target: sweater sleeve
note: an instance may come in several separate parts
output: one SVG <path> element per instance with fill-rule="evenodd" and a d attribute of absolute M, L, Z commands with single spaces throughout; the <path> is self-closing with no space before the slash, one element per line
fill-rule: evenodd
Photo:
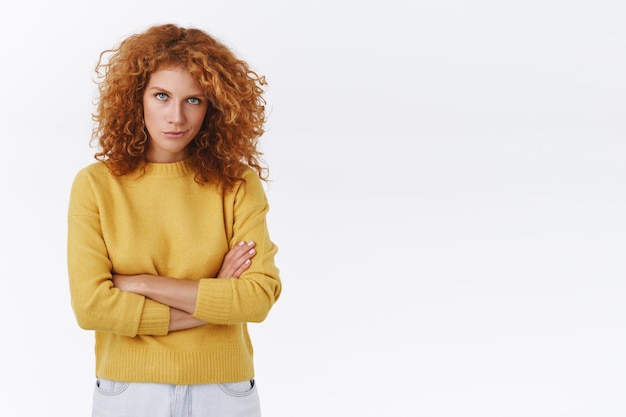
<path fill-rule="evenodd" d="M 111 279 L 113 267 L 109 257 L 101 226 L 99 204 L 93 185 L 93 179 L 89 174 L 88 169 L 79 172 L 74 180 L 71 190 L 68 217 L 67 256 L 68 274 L 72 307 L 79 325 L 83 329 L 103 331 L 131 337 L 139 334 L 156 335 L 167 335 L 169 324 L 169 307 L 135 294 L 124 292 L 114 287 Z"/>
<path fill-rule="evenodd" d="M 278 248 L 270 239 L 266 218 L 269 208 L 268 202 L 260 180 L 250 170 L 234 195 L 232 225 L 226 225 L 229 230 L 232 226 L 232 236 L 229 243 L 231 248 L 241 241 L 255 241 L 257 253 L 252 260 L 251 266 L 237 279 L 216 279 L 206 278 L 200 280 L 194 316 L 208 322 L 218 324 L 232 324 L 248 322 L 260 322 L 265 319 L 273 305 L 279 298 L 282 286 L 279 276 L 279 271 L 275 264 L 275 258 Z"/>

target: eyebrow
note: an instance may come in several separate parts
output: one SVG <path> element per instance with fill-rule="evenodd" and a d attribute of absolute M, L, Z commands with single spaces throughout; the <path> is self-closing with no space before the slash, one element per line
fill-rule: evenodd
<path fill-rule="evenodd" d="M 147 91 L 158 90 L 156 91 L 161 91 L 169 95 L 173 94 L 170 91 L 164 88 L 157 86 L 152 86 L 154 87 L 150 87 Z M 203 92 L 194 92 L 194 93 L 186 95 L 188 97 L 205 97 L 205 93 Z"/>

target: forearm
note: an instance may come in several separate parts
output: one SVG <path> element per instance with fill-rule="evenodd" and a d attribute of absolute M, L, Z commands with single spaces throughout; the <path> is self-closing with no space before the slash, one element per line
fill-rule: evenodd
<path fill-rule="evenodd" d="M 169 331 L 174 331 L 187 329 L 197 327 L 207 323 L 203 321 L 194 317 L 190 314 L 181 310 L 173 308 L 170 308 L 170 320 Z"/>
<path fill-rule="evenodd" d="M 161 276 L 142 274 L 140 275 L 114 275 L 113 279 L 116 287 L 122 290 L 138 294 L 186 313 L 193 314 L 195 309 L 198 291 L 198 281 L 183 279 L 178 279 Z"/>
<path fill-rule="evenodd" d="M 121 290 L 137 294 L 181 311 L 191 314 L 195 312 L 198 295 L 199 281 L 144 274 L 134 275 L 125 275 L 113 274 L 113 284 Z M 237 278 L 250 267 L 251 259 L 256 255 L 255 242 L 251 241 L 247 242 L 242 241 L 226 254 L 221 268 L 217 275 L 217 279 L 228 279 Z"/>

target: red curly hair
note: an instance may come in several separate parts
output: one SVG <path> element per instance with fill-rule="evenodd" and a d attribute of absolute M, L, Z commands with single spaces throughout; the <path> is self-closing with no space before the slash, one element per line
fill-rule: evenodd
<path fill-rule="evenodd" d="M 142 33 L 132 35 L 121 42 L 116 48 L 103 51 L 96 66 L 99 97 L 93 118 L 95 125 L 92 135 L 92 141 L 98 141 L 100 150 L 93 157 L 104 162 L 114 175 L 125 175 L 139 168 L 146 162 L 145 155 L 148 144 L 148 135 L 143 118 L 142 96 L 151 74 L 162 68 L 176 66 L 187 69 L 204 89 L 209 105 L 201 130 L 188 147 L 188 161 L 196 172 L 196 180 L 200 183 L 216 182 L 225 187 L 231 187 L 242 179 L 243 169 L 247 166 L 255 170 L 261 179 L 267 180 L 267 168 L 262 165 L 261 153 L 257 147 L 259 137 L 264 133 L 265 113 L 265 103 L 263 86 L 267 84 L 264 77 L 251 70 L 246 62 L 237 58 L 230 49 L 200 29 L 184 28 L 171 24 L 152 27 Z M 104 61 L 105 56 L 109 56 L 108 61 Z"/>

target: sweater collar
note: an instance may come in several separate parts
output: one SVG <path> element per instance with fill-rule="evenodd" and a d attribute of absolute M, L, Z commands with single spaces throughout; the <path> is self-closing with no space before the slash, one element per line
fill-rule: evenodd
<path fill-rule="evenodd" d="M 187 176 L 193 173 L 193 170 L 189 163 L 188 159 L 180 161 L 169 163 L 162 163 L 146 162 L 144 166 L 145 170 L 145 175 L 155 176 L 172 177 L 180 177 Z"/>

